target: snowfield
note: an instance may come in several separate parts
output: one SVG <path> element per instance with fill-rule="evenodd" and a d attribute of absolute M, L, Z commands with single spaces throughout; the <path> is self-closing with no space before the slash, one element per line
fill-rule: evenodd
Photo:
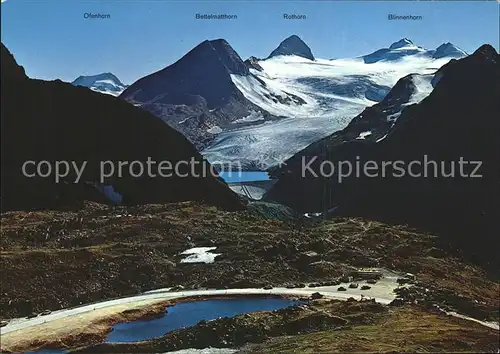
<path fill-rule="evenodd" d="M 389 47 L 359 58 L 329 60 L 321 59 L 311 60 L 296 56 L 279 56 L 257 62 L 264 71 L 250 69 L 252 76 L 231 75 L 232 81 L 248 100 L 270 113 L 283 119 L 239 127 L 235 126 L 224 127 L 211 144 L 202 153 L 211 161 L 223 161 L 234 165 L 238 160 L 245 169 L 264 169 L 277 165 L 310 144 L 343 128 L 356 116 L 366 108 L 380 102 L 397 82 L 401 78 L 410 74 L 417 74 L 412 77 L 416 90 L 409 101 L 401 107 L 419 102 L 433 91 L 432 80 L 435 72 L 456 55 L 457 51 L 447 57 L 433 58 L 438 50 L 426 50 L 413 44 L 406 38 Z M 401 111 L 387 118 L 393 121 L 397 120 Z"/>
<path fill-rule="evenodd" d="M 181 255 L 189 255 L 180 261 L 182 263 L 213 263 L 216 257 L 221 254 L 218 254 L 209 252 L 216 249 L 215 247 L 195 247 L 197 248 L 192 248 L 182 252 Z"/>

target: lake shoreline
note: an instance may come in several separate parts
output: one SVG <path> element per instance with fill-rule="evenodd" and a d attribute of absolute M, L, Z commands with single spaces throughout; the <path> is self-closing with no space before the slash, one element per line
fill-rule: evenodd
<path fill-rule="evenodd" d="M 16 331 L 9 332 L 2 336 L 2 352 L 8 353 L 15 352 L 37 351 L 50 349 L 61 350 L 99 344 L 104 342 L 114 326 L 121 323 L 127 323 L 144 320 L 151 320 L 164 317 L 168 314 L 168 308 L 181 303 L 202 301 L 209 300 L 221 300 L 245 298 L 265 298 L 298 300 L 300 296 L 288 294 L 245 294 L 222 295 L 206 295 L 182 297 L 166 300 L 162 300 L 143 306 L 138 306 L 134 303 L 129 303 L 130 307 L 120 312 L 112 314 L 104 314 L 104 316 L 90 321 L 83 325 L 79 322 L 80 327 L 75 328 L 70 332 L 59 338 L 42 340 L 38 339 L 30 339 L 28 333 L 22 342 L 18 342 L 14 345 L 10 345 L 9 334 L 22 331 L 24 336 L 24 329 L 20 329 Z M 50 322 L 41 324 L 50 328 Z M 62 319 L 51 321 L 52 322 L 61 321 Z M 104 310 L 102 309 L 97 309 L 93 311 Z M 5 344 L 5 339 L 7 339 L 7 344 Z"/>

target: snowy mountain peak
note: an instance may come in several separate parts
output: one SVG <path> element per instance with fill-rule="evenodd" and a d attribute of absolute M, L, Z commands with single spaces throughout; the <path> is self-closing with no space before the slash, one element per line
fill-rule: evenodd
<path fill-rule="evenodd" d="M 397 49 L 409 46 L 415 46 L 415 45 L 411 40 L 407 38 L 404 38 L 394 43 L 388 48 L 391 49 Z"/>
<path fill-rule="evenodd" d="M 460 58 L 468 55 L 467 54 L 467 53 L 461 49 L 449 42 L 440 45 L 436 50 L 433 56 L 435 58 L 449 57 Z"/>
<path fill-rule="evenodd" d="M 81 86 L 89 88 L 94 91 L 98 92 L 112 95 L 117 96 L 127 88 L 127 85 L 123 84 L 114 74 L 108 72 L 95 75 L 87 76 L 80 76 L 72 82 L 72 85 L 77 86 Z"/>
<path fill-rule="evenodd" d="M 391 44 L 389 48 L 383 48 L 362 57 L 365 63 L 373 63 L 381 61 L 394 61 L 399 60 L 405 57 L 415 55 L 421 55 L 427 51 L 423 48 L 414 44 L 411 40 L 407 38 L 403 38 Z"/>
<path fill-rule="evenodd" d="M 294 55 L 302 57 L 311 60 L 315 60 L 315 59 L 310 49 L 307 45 L 301 38 L 296 35 L 292 35 L 287 38 L 281 42 L 279 46 L 270 54 L 268 58 L 272 58 L 272 57 L 284 55 L 288 56 L 289 55 Z"/>

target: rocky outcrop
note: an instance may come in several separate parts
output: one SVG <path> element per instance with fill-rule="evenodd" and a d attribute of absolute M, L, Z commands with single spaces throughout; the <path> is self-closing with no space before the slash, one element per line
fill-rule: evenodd
<path fill-rule="evenodd" d="M 250 68 L 254 69 L 258 71 L 263 71 L 263 70 L 262 66 L 258 63 L 260 59 L 257 58 L 253 56 L 252 56 L 245 60 L 245 64 L 246 64 L 248 68 Z"/>

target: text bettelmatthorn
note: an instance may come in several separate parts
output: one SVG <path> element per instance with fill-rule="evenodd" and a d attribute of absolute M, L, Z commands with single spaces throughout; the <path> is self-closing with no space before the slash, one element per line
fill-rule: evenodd
<path fill-rule="evenodd" d="M 199 13 L 195 14 L 195 19 L 198 20 L 235 20 L 239 17 L 238 16 L 233 14 L 202 14 Z"/>

